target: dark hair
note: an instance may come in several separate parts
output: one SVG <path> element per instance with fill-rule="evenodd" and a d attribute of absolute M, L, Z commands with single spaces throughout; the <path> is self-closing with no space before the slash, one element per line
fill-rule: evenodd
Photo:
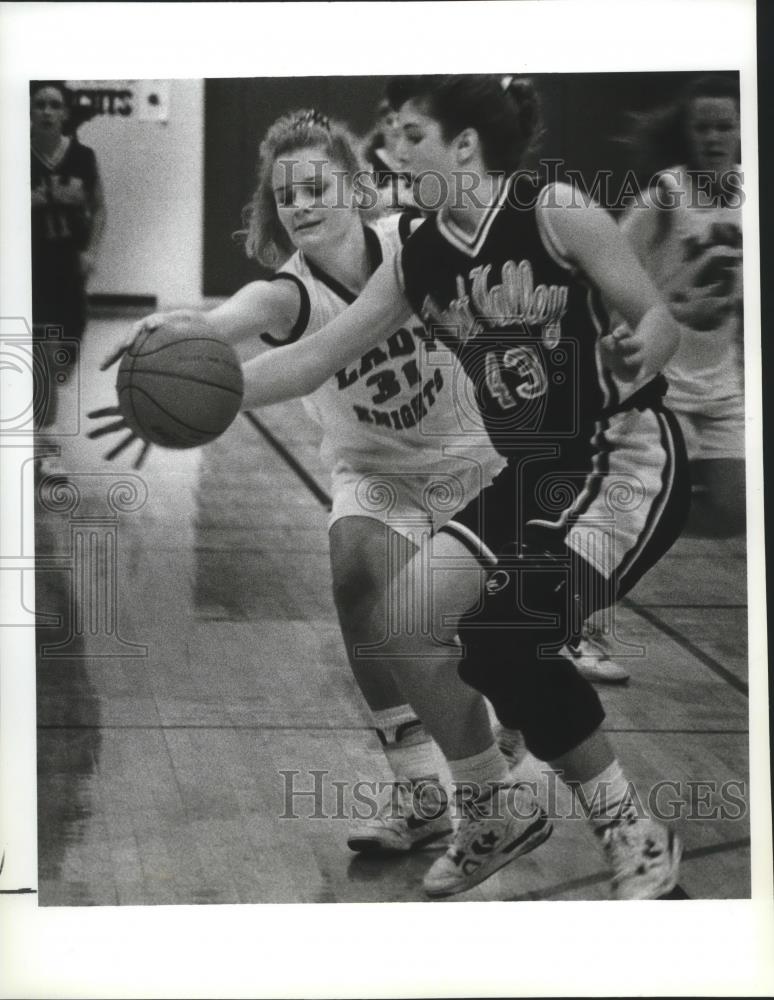
<path fill-rule="evenodd" d="M 489 170 L 510 173 L 522 166 L 525 156 L 541 134 L 539 104 L 536 90 L 530 80 L 513 76 L 487 75 L 427 75 L 392 78 L 387 88 L 387 95 L 393 108 L 398 109 L 410 99 L 419 103 L 427 114 L 440 124 L 443 138 L 447 143 L 466 128 L 473 128 L 478 134 L 485 164 Z"/>
<path fill-rule="evenodd" d="M 70 109 L 72 101 L 72 95 L 70 89 L 60 80 L 36 80 L 29 83 L 29 97 L 31 102 L 38 91 L 43 89 L 50 88 L 57 89 L 61 93 L 65 106 Z"/>
<path fill-rule="evenodd" d="M 643 112 L 628 114 L 628 132 L 620 141 L 631 148 L 635 160 L 634 169 L 649 177 L 667 166 L 690 163 L 691 152 L 687 129 L 692 101 L 703 98 L 731 99 L 739 108 L 739 86 L 737 74 L 714 74 L 696 76 L 683 86 L 672 104 Z"/>

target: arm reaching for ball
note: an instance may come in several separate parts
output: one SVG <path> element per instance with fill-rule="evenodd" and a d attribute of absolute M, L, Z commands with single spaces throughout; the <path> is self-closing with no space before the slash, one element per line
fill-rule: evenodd
<path fill-rule="evenodd" d="M 244 365 L 245 389 L 242 409 L 248 409 L 268 405 L 311 393 L 344 366 L 384 340 L 396 329 L 407 321 L 412 311 L 400 288 L 393 259 L 385 261 L 373 275 L 358 298 L 342 313 L 313 335 L 250 360 Z"/>
<path fill-rule="evenodd" d="M 255 281 L 244 287 L 224 303 L 210 311 L 181 309 L 163 313 L 155 313 L 143 318 L 132 326 L 128 336 L 102 363 L 101 370 L 106 370 L 120 360 L 143 335 L 147 337 L 162 332 L 178 335 L 182 338 L 211 337 L 222 339 L 236 347 L 249 357 L 264 347 L 261 336 L 269 331 L 275 337 L 285 339 L 293 328 L 301 307 L 300 292 L 293 282 L 285 281 L 272 282 Z M 94 420 L 110 420 L 86 434 L 91 439 L 126 431 L 122 440 L 104 456 L 106 460 L 114 460 L 137 440 L 143 440 L 128 424 L 119 406 L 109 406 L 92 411 L 87 416 Z M 143 441 L 143 446 L 132 466 L 139 469 L 146 459 L 151 445 L 149 441 Z"/>
<path fill-rule="evenodd" d="M 337 318 L 316 333 L 243 362 L 244 388 L 241 409 L 250 409 L 309 394 L 343 366 L 383 340 L 410 317 L 411 310 L 400 289 L 394 267 L 391 260 L 379 268 L 357 300 Z M 257 348 L 256 339 L 270 328 L 275 339 L 288 339 L 296 320 L 300 303 L 298 291 L 291 282 L 255 282 L 239 292 L 226 303 L 208 313 L 182 310 L 167 314 L 154 314 L 135 324 L 130 338 L 103 363 L 104 370 L 137 345 L 162 330 L 181 337 L 214 336 L 226 341 L 248 343 L 252 355 Z M 120 407 L 101 408 L 88 415 L 95 419 L 111 418 L 111 422 L 90 432 L 91 439 L 126 429 L 129 434 L 105 458 L 114 458 L 140 436 L 128 426 Z M 143 461 L 147 453 L 147 445 L 138 460 Z M 267 289 L 281 294 L 266 295 Z"/>
<path fill-rule="evenodd" d="M 176 330 L 182 334 L 215 336 L 243 349 L 248 354 L 253 354 L 263 348 L 262 334 L 269 333 L 276 338 L 286 339 L 298 317 L 301 304 L 300 291 L 291 281 L 255 281 L 243 287 L 224 303 L 209 311 L 185 309 L 154 313 L 133 324 L 126 339 L 103 361 L 100 371 L 108 369 L 121 358 L 142 333 L 151 334 L 161 329 Z"/>

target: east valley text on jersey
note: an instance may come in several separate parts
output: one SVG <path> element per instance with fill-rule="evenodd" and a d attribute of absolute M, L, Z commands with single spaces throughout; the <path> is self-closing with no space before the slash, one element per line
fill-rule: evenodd
<path fill-rule="evenodd" d="M 620 388 L 601 362 L 598 341 L 609 329 L 609 320 L 597 290 L 561 253 L 546 228 L 538 208 L 550 197 L 551 187 L 537 188 L 527 176 L 517 176 L 504 185 L 498 203 L 492 205 L 475 235 L 465 234 L 441 215 L 427 221 L 409 238 L 402 252 L 400 274 L 408 300 L 424 322 L 428 335 L 454 349 L 475 388 L 476 398 L 494 445 L 505 455 L 518 451 L 537 436 L 555 439 L 565 460 L 585 464 L 591 453 L 594 420 L 620 405 Z"/>

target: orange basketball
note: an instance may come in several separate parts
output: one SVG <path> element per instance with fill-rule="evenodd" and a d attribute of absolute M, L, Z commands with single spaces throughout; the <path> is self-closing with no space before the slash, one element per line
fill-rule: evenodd
<path fill-rule="evenodd" d="M 118 373 L 116 385 L 119 407 L 128 426 L 144 440 L 167 448 L 180 449 L 192 448 L 214 440 L 228 428 L 240 410 L 244 387 L 242 370 L 238 357 L 230 345 L 217 338 L 161 329 L 156 332 L 148 331 L 140 335 L 123 357 Z"/>

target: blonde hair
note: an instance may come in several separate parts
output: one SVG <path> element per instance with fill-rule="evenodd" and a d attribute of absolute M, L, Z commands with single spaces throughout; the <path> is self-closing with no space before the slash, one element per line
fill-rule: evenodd
<path fill-rule="evenodd" d="M 304 109 L 281 117 L 270 126 L 259 147 L 257 170 L 257 186 L 250 202 L 244 212 L 245 229 L 239 234 L 243 236 L 246 254 L 267 267 L 275 268 L 294 252 L 295 248 L 279 218 L 272 183 L 273 168 L 278 157 L 293 150 L 319 148 L 348 174 L 356 185 L 367 171 L 357 152 L 358 142 L 345 126 L 312 109 Z"/>

